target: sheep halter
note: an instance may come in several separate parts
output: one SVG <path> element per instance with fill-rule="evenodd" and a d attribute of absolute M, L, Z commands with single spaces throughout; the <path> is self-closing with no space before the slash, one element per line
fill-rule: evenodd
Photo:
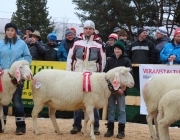
<path fill-rule="evenodd" d="M 114 79 L 112 83 L 112 84 L 114 88 L 114 90 L 118 90 L 120 86 L 120 79 L 118 71 L 117 73 L 116 71 Z"/>
<path fill-rule="evenodd" d="M 93 73 L 91 72 L 84 72 L 83 75 L 83 92 L 91 92 L 91 86 L 90 79 L 90 75 Z"/>
<path fill-rule="evenodd" d="M 0 78 L 0 92 L 4 91 L 3 90 L 2 81 L 1 76 Z M 0 71 L 0 77 L 4 72 L 1 68 Z"/>

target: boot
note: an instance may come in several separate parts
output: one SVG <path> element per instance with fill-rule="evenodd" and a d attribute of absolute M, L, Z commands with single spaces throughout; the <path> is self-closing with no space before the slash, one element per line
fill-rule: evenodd
<path fill-rule="evenodd" d="M 123 124 L 119 123 L 118 126 L 118 133 L 116 137 L 116 138 L 123 139 L 125 136 L 125 124 Z"/>
<path fill-rule="evenodd" d="M 108 130 L 107 131 L 104 135 L 104 137 L 110 137 L 114 135 L 114 122 L 109 122 L 106 124 L 104 125 L 107 125 Z"/>
<path fill-rule="evenodd" d="M 23 114 L 15 114 L 16 124 L 17 128 L 16 129 L 16 135 L 24 135 L 22 134 L 26 133 L 26 128 L 25 119 Z"/>

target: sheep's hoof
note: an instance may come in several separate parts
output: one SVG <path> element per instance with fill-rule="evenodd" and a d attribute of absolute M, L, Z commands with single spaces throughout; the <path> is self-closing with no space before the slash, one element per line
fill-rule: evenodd
<path fill-rule="evenodd" d="M 59 131 L 56 131 L 55 129 L 55 132 L 59 135 L 61 135 L 64 134 Z"/>
<path fill-rule="evenodd" d="M 150 137 L 154 140 L 158 140 L 159 138 L 156 136 L 153 137 L 153 136 Z"/>
<path fill-rule="evenodd" d="M 91 140 L 96 140 L 95 134 L 94 136 L 91 136 Z"/>
<path fill-rule="evenodd" d="M 89 137 L 88 133 L 84 133 L 84 138 L 88 138 Z"/>
<path fill-rule="evenodd" d="M 40 135 L 40 132 L 39 131 L 35 131 L 33 132 L 37 135 Z"/>
<path fill-rule="evenodd" d="M 6 134 L 7 132 L 7 130 L 6 129 L 1 130 L 4 131 L 2 132 Z"/>

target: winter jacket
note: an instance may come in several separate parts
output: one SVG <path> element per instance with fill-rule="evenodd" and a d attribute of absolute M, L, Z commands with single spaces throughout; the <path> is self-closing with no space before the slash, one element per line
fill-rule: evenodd
<path fill-rule="evenodd" d="M 105 53 L 102 47 L 102 44 L 97 42 L 96 39 L 99 38 L 95 34 L 90 36 L 89 40 L 86 38 L 84 34 L 81 34 L 81 40 L 75 41 L 74 44 L 72 48 L 70 48 L 67 60 L 66 69 L 70 71 L 81 71 L 88 70 L 94 72 L 102 72 L 105 66 L 106 61 L 105 54 Z"/>
<path fill-rule="evenodd" d="M 53 45 L 53 46 L 48 43 L 46 45 L 45 43 L 46 52 L 44 56 L 44 60 L 47 61 L 57 61 L 57 55 L 58 45 Z"/>
<path fill-rule="evenodd" d="M 16 42 L 17 43 L 13 44 L 13 40 L 11 39 L 10 38 L 6 45 L 3 38 L 3 40 L 0 41 L 0 66 L 3 70 L 5 69 L 9 69 L 14 62 L 20 60 L 27 60 L 30 64 L 32 60 L 32 58 L 28 49 L 28 47 L 26 43 L 18 37 Z"/>
<path fill-rule="evenodd" d="M 176 55 L 176 60 L 172 62 L 174 63 L 172 64 L 180 64 L 180 45 L 179 43 L 176 47 L 174 43 L 173 44 L 174 41 L 173 39 L 171 43 L 165 44 L 165 45 L 161 52 L 160 53 L 160 58 L 163 63 L 168 64 L 169 64 L 169 63 L 168 59 L 170 55 Z"/>
<path fill-rule="evenodd" d="M 160 53 L 164 46 L 166 44 L 170 42 L 170 38 L 169 37 L 165 37 L 161 39 L 157 39 L 156 42 L 157 43 L 155 47 L 156 51 L 156 55 L 157 59 L 156 57 L 157 61 L 157 64 L 161 64 L 162 63 L 160 59 Z"/>
<path fill-rule="evenodd" d="M 110 58 L 108 59 L 107 60 L 106 65 L 104 71 L 105 72 L 106 72 L 114 68 L 119 66 L 123 66 L 128 67 L 132 69 L 132 65 L 131 62 L 126 53 L 123 54 L 118 58 L 117 59 L 115 54 L 112 54 Z M 127 94 L 127 90 L 124 91 L 125 97 Z M 131 69 L 131 74 L 133 74 L 132 71 Z"/>
<path fill-rule="evenodd" d="M 127 51 L 126 51 L 132 63 L 141 64 L 155 64 L 157 60 L 156 59 L 156 51 L 154 46 L 152 42 L 146 39 L 140 42 L 139 40 L 138 40 L 134 42 L 129 46 L 127 47 Z"/>
<path fill-rule="evenodd" d="M 36 41 L 35 44 L 28 44 L 28 46 L 30 53 L 32 57 L 32 60 L 43 60 L 43 56 L 45 55 L 46 51 L 46 49 L 44 43 L 41 41 Z"/>
<path fill-rule="evenodd" d="M 67 61 L 67 57 L 69 52 L 69 49 L 73 46 L 74 42 L 74 38 L 72 41 L 65 39 L 61 42 L 59 49 L 58 47 L 58 51 L 57 54 L 58 61 L 65 61 L 66 62 Z"/>
<path fill-rule="evenodd" d="M 111 57 L 111 56 L 114 52 L 114 50 L 113 46 L 110 46 L 109 43 L 106 43 L 105 48 L 106 58 Z"/>

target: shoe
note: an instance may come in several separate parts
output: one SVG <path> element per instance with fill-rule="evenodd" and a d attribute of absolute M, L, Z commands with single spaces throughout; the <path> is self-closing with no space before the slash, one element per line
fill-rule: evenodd
<path fill-rule="evenodd" d="M 116 138 L 123 139 L 125 137 L 125 133 L 123 132 L 121 132 L 117 134 Z"/>
<path fill-rule="evenodd" d="M 98 128 L 94 128 L 94 134 L 96 135 L 100 135 L 100 132 Z"/>
<path fill-rule="evenodd" d="M 16 135 L 24 135 L 22 134 L 26 133 L 26 128 L 16 128 Z"/>
<path fill-rule="evenodd" d="M 74 128 L 69 132 L 72 134 L 76 134 L 82 130 L 76 127 L 72 127 Z"/>
<path fill-rule="evenodd" d="M 104 137 L 110 137 L 114 135 L 114 122 L 109 122 L 104 125 L 107 125 L 108 130 L 107 131 L 104 135 Z"/>

